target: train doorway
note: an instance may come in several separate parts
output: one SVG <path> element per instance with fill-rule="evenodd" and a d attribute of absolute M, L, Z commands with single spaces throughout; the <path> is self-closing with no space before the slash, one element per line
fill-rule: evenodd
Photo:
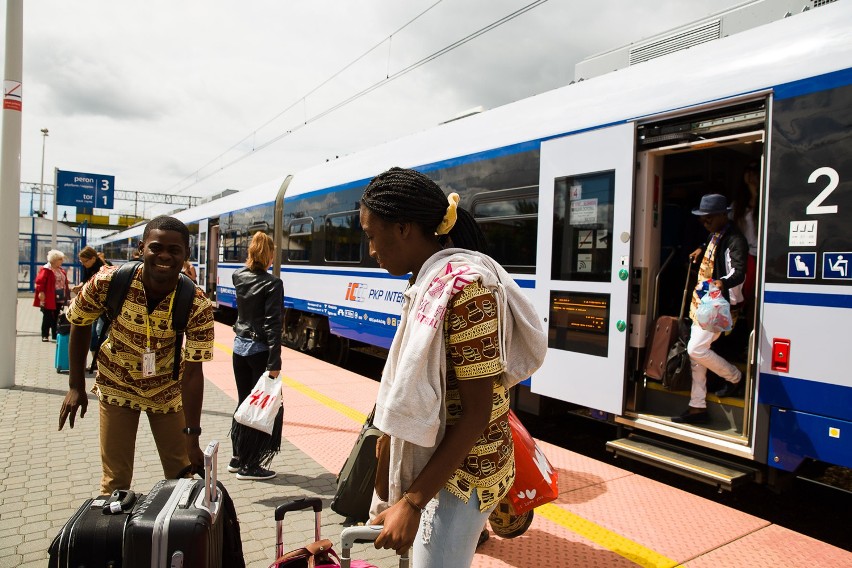
<path fill-rule="evenodd" d="M 635 371 L 626 391 L 626 415 L 636 421 L 680 432 L 679 437 L 693 440 L 697 437 L 713 440 L 724 446 L 739 446 L 747 454 L 754 426 L 755 348 L 760 312 L 758 303 L 762 207 L 765 202 L 764 189 L 765 101 L 761 100 L 696 116 L 677 119 L 640 127 L 637 158 L 636 199 L 634 218 L 634 261 L 639 267 L 631 297 L 631 343 Z M 689 315 L 698 264 L 690 271 L 689 254 L 705 242 L 708 233 L 694 214 L 702 195 L 723 194 L 732 205 L 731 222 L 745 234 L 751 246 L 747 280 L 733 330 L 720 336 L 710 347 L 742 372 L 744 384 L 741 395 L 720 397 L 713 394 L 725 385 L 724 380 L 708 371 L 706 399 L 709 421 L 696 424 L 676 424 L 670 420 L 685 411 L 690 403 L 690 369 L 684 386 L 672 390 L 646 369 L 656 320 L 662 316 L 678 318 L 679 325 L 675 333 L 687 340 L 691 322 Z"/>

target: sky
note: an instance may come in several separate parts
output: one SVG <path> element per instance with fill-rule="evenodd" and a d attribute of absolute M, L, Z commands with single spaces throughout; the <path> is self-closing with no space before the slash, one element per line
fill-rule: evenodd
<path fill-rule="evenodd" d="M 743 0 L 549 0 L 334 111 L 327 110 L 463 38 L 531 4 L 534 0 L 322 0 L 298 1 L 148 0 L 144 2 L 31 0 L 24 2 L 21 181 L 38 185 L 41 178 L 43 144 L 45 183 L 52 183 L 54 168 L 115 176 L 117 190 L 201 197 L 232 189 L 241 190 L 322 162 L 434 126 L 474 107 L 493 108 L 565 85 L 574 79 L 574 65 L 585 57 L 633 42 L 739 4 Z M 152 216 L 174 208 L 116 200 L 114 211 L 96 210 L 99 214 L 124 213 Z M 21 214 L 30 214 L 30 196 L 22 193 Z M 5 2 L 1 22 L 5 31 Z M 45 140 L 40 129 L 50 130 Z"/>

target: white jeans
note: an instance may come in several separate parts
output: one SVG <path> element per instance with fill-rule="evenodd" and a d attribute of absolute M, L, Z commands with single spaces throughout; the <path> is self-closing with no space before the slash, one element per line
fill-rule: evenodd
<path fill-rule="evenodd" d="M 741 380 L 741 372 L 733 365 L 710 349 L 711 344 L 719 337 L 720 333 L 707 331 L 701 328 L 697 323 L 693 323 L 687 349 L 691 362 L 692 386 L 689 406 L 696 408 L 706 408 L 707 380 L 707 368 L 728 381 L 735 384 Z"/>
<path fill-rule="evenodd" d="M 472 562 L 478 538 L 493 507 L 483 512 L 479 512 L 479 498 L 474 490 L 467 504 L 442 488 L 438 495 L 438 506 L 431 520 L 431 529 L 424 526 L 428 521 L 425 515 L 421 516 L 421 523 L 412 548 L 411 557 L 412 568 L 469 568 Z M 425 539 L 424 530 L 430 535 Z"/>

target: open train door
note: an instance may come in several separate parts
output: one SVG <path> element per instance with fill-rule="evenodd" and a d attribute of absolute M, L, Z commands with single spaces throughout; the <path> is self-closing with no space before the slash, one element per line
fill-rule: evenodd
<path fill-rule="evenodd" d="M 634 124 L 625 124 L 546 141 L 541 144 L 540 194 L 536 285 L 534 299 L 538 312 L 545 315 L 549 350 L 543 366 L 532 378 L 532 392 L 615 414 L 622 412 L 629 317 L 630 258 L 634 171 Z"/>

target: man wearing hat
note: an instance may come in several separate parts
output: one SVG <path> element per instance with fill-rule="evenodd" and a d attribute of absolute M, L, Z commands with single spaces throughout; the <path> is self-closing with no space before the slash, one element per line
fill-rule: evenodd
<path fill-rule="evenodd" d="M 701 297 L 699 293 L 704 282 L 709 280 L 721 291 L 732 307 L 743 301 L 741 289 L 745 278 L 748 253 L 748 243 L 735 224 L 730 221 L 728 215 L 730 208 L 725 197 L 719 193 L 702 196 L 699 208 L 692 211 L 709 233 L 706 243 L 688 256 L 693 263 L 701 261 L 696 289 L 693 293 L 689 317 L 693 322 L 687 350 L 691 361 L 692 383 L 689 407 L 684 413 L 671 419 L 677 423 L 705 423 L 710 420 L 706 409 L 707 379 L 707 368 L 726 381 L 725 386 L 715 394 L 720 397 L 740 394 L 743 385 L 742 374 L 737 368 L 709 348 L 721 333 L 704 330 L 698 324 L 695 315 Z"/>

